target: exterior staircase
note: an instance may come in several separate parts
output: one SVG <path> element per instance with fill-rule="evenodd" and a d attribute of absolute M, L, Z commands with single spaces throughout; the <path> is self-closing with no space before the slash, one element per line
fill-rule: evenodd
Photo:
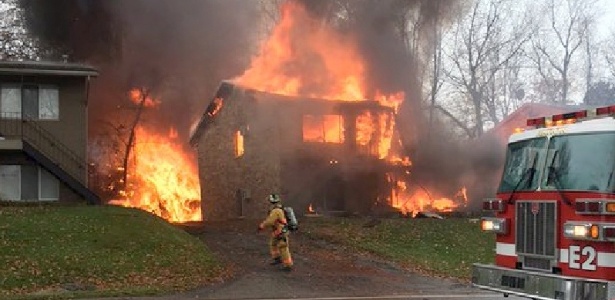
<path fill-rule="evenodd" d="M 24 153 L 37 162 L 46 170 L 57 177 L 60 181 L 64 183 L 75 192 L 83 197 L 88 204 L 100 204 L 101 200 L 99 196 L 92 192 L 87 186 L 87 166 L 85 160 L 81 158 L 66 146 L 60 142 L 50 133 L 43 128 L 35 121 L 21 118 L 19 114 L 12 115 L 2 114 L 0 121 L 0 135 L 8 140 L 21 140 L 23 145 L 22 149 Z"/>

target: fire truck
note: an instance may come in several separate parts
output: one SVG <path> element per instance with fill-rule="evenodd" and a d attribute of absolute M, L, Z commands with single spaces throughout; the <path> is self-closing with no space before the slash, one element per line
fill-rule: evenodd
<path fill-rule="evenodd" d="M 615 298 L 615 105 L 526 120 L 528 128 L 516 130 L 509 138 L 501 180 L 495 198 L 483 200 L 484 213 L 480 223 L 483 231 L 496 233 L 495 264 L 473 264 L 472 284 L 476 287 L 501 293 L 535 299 L 571 299 L 611 300 Z"/>

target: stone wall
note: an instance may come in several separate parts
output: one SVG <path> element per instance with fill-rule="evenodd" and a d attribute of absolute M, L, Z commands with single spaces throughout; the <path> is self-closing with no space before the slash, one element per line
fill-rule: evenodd
<path fill-rule="evenodd" d="M 245 90 L 235 89 L 232 94 L 223 101 L 223 105 L 213 121 L 203 133 L 198 141 L 199 167 L 203 216 L 205 220 L 215 220 L 241 217 L 252 218 L 261 218 L 266 214 L 268 204 L 265 200 L 267 194 L 279 191 L 279 157 L 275 152 L 277 148 L 275 124 L 267 121 L 274 117 L 261 108 L 255 107 L 253 99 L 245 94 Z M 235 157 L 235 135 L 239 129 L 244 136 L 244 155 L 240 157 Z"/>

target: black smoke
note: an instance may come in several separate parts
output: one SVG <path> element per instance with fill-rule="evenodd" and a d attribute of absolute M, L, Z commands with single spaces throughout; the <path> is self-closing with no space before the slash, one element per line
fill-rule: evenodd
<path fill-rule="evenodd" d="M 252 47 L 256 46 L 255 30 L 259 22 L 257 1 L 231 0 L 53 0 L 19 0 L 26 13 L 28 29 L 43 42 L 50 57 L 68 54 L 70 60 L 90 63 L 100 69 L 102 75 L 94 81 L 90 107 L 91 136 L 104 126 L 101 122 L 115 115 L 127 113 L 121 107 L 126 105 L 125 92 L 132 87 L 147 87 L 164 101 L 158 115 L 143 120 L 163 125 L 174 124 L 184 139 L 195 116 L 200 114 L 221 80 L 235 77 L 243 73 L 249 64 Z M 434 29 L 445 28 L 459 11 L 460 0 L 295 0 L 302 3 L 313 16 L 343 32 L 358 36 L 359 47 L 368 64 L 369 81 L 373 90 L 377 89 L 387 93 L 405 91 L 406 98 L 399 112 L 398 122 L 405 153 L 413 158 L 415 179 L 418 184 L 432 187 L 450 194 L 463 185 L 467 185 L 473 195 L 486 196 L 493 190 L 493 180 L 501 163 L 501 144 L 488 141 L 465 143 L 451 130 L 452 126 L 444 120 L 438 120 L 430 124 L 419 75 L 431 53 Z M 416 32 L 407 32 L 412 28 L 421 28 Z M 413 41 L 416 47 L 406 46 Z"/>
<path fill-rule="evenodd" d="M 405 154 L 409 155 L 413 161 L 413 180 L 415 185 L 439 191 L 441 196 L 454 195 L 461 186 L 468 187 L 468 195 L 473 210 L 481 198 L 493 196 L 499 177 L 499 173 L 503 160 L 503 143 L 496 137 L 486 135 L 477 140 L 471 141 L 459 136 L 444 115 L 431 122 L 428 117 L 430 108 L 426 102 L 419 76 L 420 69 L 428 70 L 433 48 L 434 34 L 437 30 L 445 30 L 463 9 L 462 1 L 454 0 L 362 0 L 340 1 L 314 0 L 296 0 L 303 4 L 312 15 L 340 29 L 358 36 L 359 46 L 368 64 L 367 68 L 368 81 L 372 88 L 388 93 L 404 91 L 406 98 L 400 109 L 397 122 L 401 135 Z"/>
<path fill-rule="evenodd" d="M 254 39 L 254 30 L 258 21 L 254 2 L 237 0 L 186 0 L 178 1 L 156 0 L 59 0 L 55 1 L 35 0 L 20 0 L 20 5 L 24 8 L 28 30 L 41 41 L 49 59 L 60 59 L 67 54 L 69 60 L 91 64 L 100 70 L 100 77 L 94 81 L 91 96 L 90 113 L 91 131 L 96 131 L 100 120 L 109 120 L 115 114 L 124 114 L 117 107 L 127 106 L 125 93 L 129 88 L 144 87 L 163 101 L 158 114 L 150 119 L 161 124 L 174 124 L 182 135 L 187 135 L 192 119 L 202 112 L 210 95 L 214 93 L 220 80 L 233 77 L 244 69 L 249 60 Z"/>

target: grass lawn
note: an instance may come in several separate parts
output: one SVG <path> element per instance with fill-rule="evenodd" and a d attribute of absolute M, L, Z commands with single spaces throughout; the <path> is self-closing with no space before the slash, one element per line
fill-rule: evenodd
<path fill-rule="evenodd" d="M 384 219 L 378 225 L 371 227 L 362 227 L 370 220 L 359 218 L 304 218 L 301 232 L 316 238 L 322 238 L 332 242 L 342 244 L 355 250 L 371 252 L 385 258 L 394 260 L 409 268 L 431 275 L 456 278 L 463 280 L 469 280 L 471 276 L 471 267 L 473 263 L 493 263 L 495 255 L 495 236 L 481 231 L 478 223 L 470 222 L 468 218 L 430 219 L 414 219 L 410 218 Z"/>
<path fill-rule="evenodd" d="M 193 288 L 216 279 L 224 274 L 224 269 L 213 257 L 201 241 L 155 216 L 140 210 L 113 206 L 81 206 L 77 207 L 0 207 L 0 299 L 60 298 L 97 296 L 144 295 Z"/>

